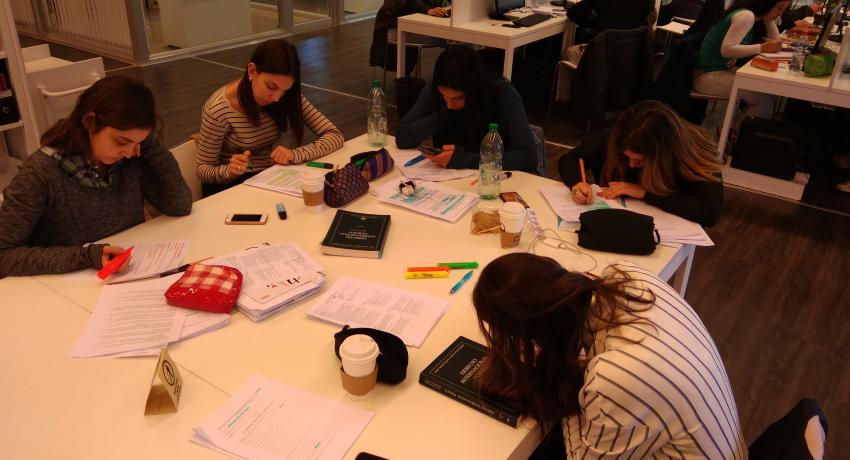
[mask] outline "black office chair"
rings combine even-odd
[[[578,113],[587,119],[589,131],[592,122],[604,122],[606,113],[623,110],[646,97],[652,81],[651,48],[649,27],[641,27],[636,29],[624,30],[606,30],[595,36],[588,45],[576,70],[576,74],[571,86],[571,102]]]
[[[811,399],[803,399],[784,416],[769,426],[749,447],[749,459],[754,460],[822,460],[824,455],[824,446],[828,430],[828,426],[826,418],[817,402]]]

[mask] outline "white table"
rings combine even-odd
[[[566,17],[555,17],[534,26],[517,28],[502,27],[502,24],[510,24],[510,21],[502,21],[485,18],[458,25],[452,26],[449,18],[440,18],[419,13],[398,17],[397,76],[400,78],[404,76],[405,62],[405,51],[406,34],[412,33],[496,48],[505,50],[505,55],[503,67],[503,76],[510,81],[512,72],[514,49],[554,35],[564,33],[568,21]],[[572,42],[572,38],[566,37],[562,46]]]
[[[729,101],[736,101],[739,91],[747,90],[841,107],[850,108],[850,91],[842,86],[830,87],[830,76],[816,77],[806,77],[804,73],[781,68],[776,73],[756,68],[749,62],[736,72],[730,95]],[[723,169],[724,182],[796,200],[801,198],[807,179],[802,173],[798,173],[794,180],[787,181],[733,168],[727,164]],[[737,104],[729,102],[727,108],[718,144],[718,152],[721,157],[725,151],[729,132]]]
[[[8,378],[2,379],[0,402],[9,415],[0,422],[0,444],[8,458],[221,458],[218,454],[189,442],[191,428],[198,425],[254,372],[315,393],[374,411],[375,416],[345,458],[364,451],[390,458],[418,459],[455,458],[473,446],[478,458],[526,458],[539,441],[537,431],[525,424],[515,430],[417,383],[420,371],[460,334],[483,342],[471,301],[474,280],[450,298],[447,292],[464,271],[453,271],[449,279],[403,280],[404,267],[447,261],[475,260],[483,265],[503,254],[498,235],[469,235],[470,214],[453,225],[378,202],[373,196],[363,196],[346,208],[355,211],[392,214],[392,224],[382,260],[322,256],[318,247],[335,212],[309,214],[300,199],[242,185],[195,203],[191,216],[180,218],[159,217],[108,239],[127,242],[178,238],[191,240],[187,260],[233,252],[258,243],[296,242],[327,270],[326,289],[342,276],[354,276],[445,298],[452,304],[421,348],[411,348],[407,379],[398,386],[379,385],[367,401],[350,400],[341,387],[332,336],[340,327],[306,318],[315,296],[257,324],[235,311],[229,327],[173,346],[169,350],[186,381],[178,414],[143,417],[144,402],[155,362],[154,358],[103,360],[68,360],[64,358],[92,311],[101,290],[100,282],[62,274],[0,280],[7,317],[0,328],[4,341],[3,356]],[[660,247],[651,256],[629,258],[685,287],[694,247]],[[537,213],[544,228],[555,228],[555,216],[537,190],[554,181],[516,171],[503,185],[504,191],[519,191]],[[266,212],[271,217],[265,226],[224,226],[225,215],[234,212]],[[340,163],[353,154],[368,149],[363,135],[324,160]],[[580,271],[589,268],[588,261],[553,249],[540,252]],[[593,271],[599,273],[606,264],[621,259],[617,254],[593,253],[600,265]],[[273,206],[282,201],[288,210],[288,221],[277,220]],[[524,251],[533,238],[527,228],[517,251]],[[396,170],[371,185],[400,180]],[[460,189],[473,190],[467,179],[449,183]],[[575,241],[574,233],[559,232],[566,240]]]

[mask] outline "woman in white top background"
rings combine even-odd
[[[200,133],[197,138],[197,176],[201,181],[205,197],[228,188],[275,164],[301,163],[330,153],[342,147],[344,140],[341,132],[302,95],[299,57],[295,47],[284,39],[273,39],[260,44],[253,53],[242,77],[218,89],[209,99],[203,108]],[[304,137],[304,124],[317,136],[310,144],[301,145]],[[290,132],[292,148],[282,144],[282,133]]]

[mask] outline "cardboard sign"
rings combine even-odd
[[[176,364],[171,358],[166,349],[164,347],[160,353],[146,403],[145,411],[145,415],[151,415],[163,413],[177,412],[183,382]]]

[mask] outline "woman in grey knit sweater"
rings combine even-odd
[[[152,92],[140,82],[127,77],[113,76],[98,81],[82,94],[69,118],[58,121],[41,138],[42,147],[25,161],[14,180],[4,191],[5,200],[0,208],[0,276],[60,273],[86,268],[99,269],[113,256],[124,249],[106,244],[88,244],[144,222],[143,206],[146,200],[164,214],[177,216],[190,214],[192,204],[191,192],[182,177],[176,161],[170,152],[160,145],[155,130],[158,120]]]

